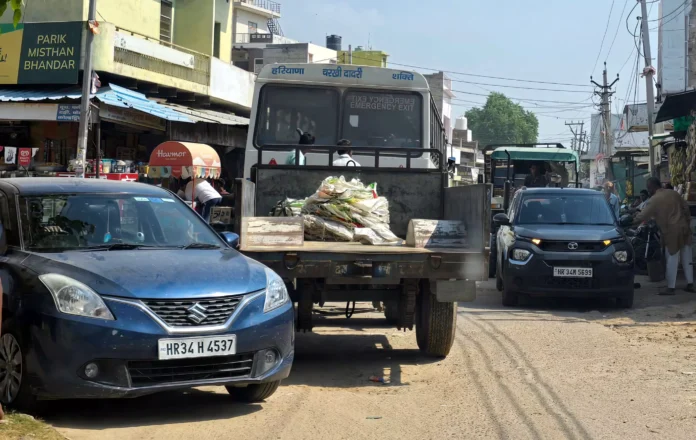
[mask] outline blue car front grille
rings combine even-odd
[[[251,375],[253,363],[253,354],[241,354],[232,356],[192,359],[149,361],[128,361],[128,370],[133,388],[174,383],[247,377]]]
[[[176,327],[208,326],[224,324],[234,312],[243,296],[230,296],[215,298],[172,300],[148,299],[142,301],[150,310],[169,326]]]

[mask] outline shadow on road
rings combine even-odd
[[[247,405],[234,402],[227,393],[222,394],[196,389],[180,392],[167,392],[134,399],[104,400],[77,400],[48,402],[44,417],[46,421],[57,427],[76,429],[102,429],[136,427],[151,425],[165,425],[226,419],[248,415],[262,410],[262,405]]]

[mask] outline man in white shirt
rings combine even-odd
[[[193,195],[195,192],[195,198],[201,205],[199,212],[206,222],[209,222],[212,208],[218,205],[222,200],[221,196],[206,179],[194,179],[193,179],[187,184],[184,192],[186,200],[193,201]]]
[[[333,166],[353,166],[357,167],[361,166],[357,161],[352,158],[352,150],[350,149],[351,143],[349,140],[343,139],[338,142],[337,146],[346,148],[344,149],[339,149],[338,152],[339,158],[333,161]]]

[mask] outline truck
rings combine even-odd
[[[383,305],[385,318],[400,330],[415,330],[419,349],[430,356],[443,357],[448,355],[456,336],[457,302],[475,300],[476,282],[486,279],[486,252],[490,213],[490,186],[485,184],[448,188],[446,141],[442,121],[426,80],[421,74],[384,68],[311,64],[275,65],[264,66],[257,78],[245,156],[245,178],[236,180],[235,224],[240,236],[240,249],[244,254],[269,266],[284,279],[297,310],[297,331],[311,331],[315,324],[313,309],[330,302],[352,303],[365,302]],[[389,204],[389,226],[392,232],[407,241],[400,245],[368,245],[357,242],[305,241],[302,217],[272,217],[268,215],[281,200],[310,197],[329,175],[375,184],[380,196],[385,196]],[[332,162],[342,148],[336,145],[342,138],[350,141],[354,160],[361,166],[334,166]],[[312,145],[299,145],[302,138],[316,140]]]
[[[540,165],[547,169],[547,174],[552,174],[558,178],[549,185],[580,187],[579,180],[579,157],[576,151],[568,149],[559,143],[530,143],[526,144],[492,144],[484,147],[484,182],[491,184],[492,188],[490,201],[491,213],[489,221],[490,237],[489,235],[488,276],[492,279],[496,274],[496,262],[497,246],[496,240],[497,228],[492,218],[497,214],[507,212],[514,190],[523,186],[532,164]],[[565,168],[566,163],[572,164],[571,169]]]

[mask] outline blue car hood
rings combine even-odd
[[[232,249],[216,250],[141,250],[100,251],[92,252],[31,253],[23,263],[25,267],[39,274],[58,273],[78,280],[103,295],[130,298],[153,299],[202,298],[221,293],[230,294],[242,294],[261,290],[266,287],[265,266],[244,256]]]
[[[610,225],[516,225],[514,229],[515,235],[530,238],[534,238],[563,241],[567,240],[578,241],[598,241],[618,238],[621,237],[621,233],[616,226]]]

